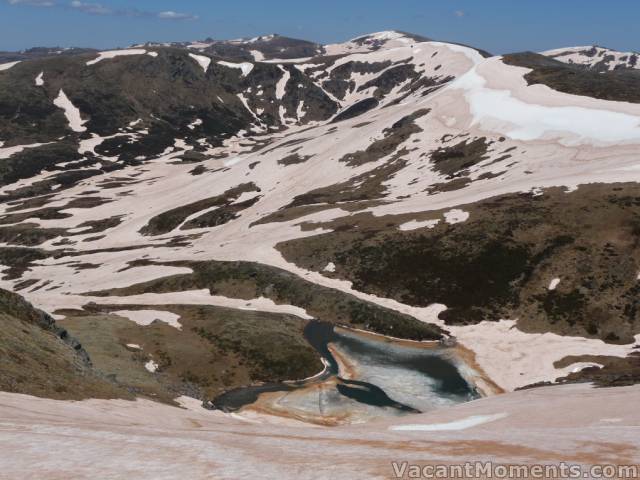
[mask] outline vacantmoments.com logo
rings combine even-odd
[[[468,462],[464,464],[453,465],[447,464],[411,464],[407,462],[391,462],[393,478],[401,479],[405,478],[410,479],[583,479],[618,479],[623,480],[640,478],[640,465],[594,465],[588,466],[563,463],[550,465],[534,464],[499,464],[491,462]]]

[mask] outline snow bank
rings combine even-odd
[[[206,73],[210,65],[212,60],[208,57],[206,56],[189,53],[189,56],[197,62],[203,69],[205,73]]]
[[[428,228],[430,229],[435,228],[440,221],[440,219],[434,219],[422,221],[412,220],[408,222],[402,224],[398,227],[402,231],[409,231],[418,229],[423,228]]]
[[[86,62],[86,65],[89,66],[94,65],[106,59],[112,59],[121,56],[142,55],[148,52],[144,49],[127,49],[123,50],[116,50],[100,52],[99,53],[97,58],[93,60]]]
[[[17,62],[12,62],[1,64],[0,65],[0,71],[4,71],[9,69],[21,62],[19,61],[15,61]]]
[[[86,123],[86,120],[82,120],[80,112],[70,101],[62,89],[59,92],[58,96],[53,103],[59,108],[63,109],[71,129],[76,132],[82,132],[86,131],[86,127],[82,126]]]
[[[331,272],[332,273],[336,271],[336,267],[334,263],[333,262],[329,262],[325,267],[323,270],[327,272]]]
[[[276,97],[279,101],[284,97],[286,90],[286,86],[289,81],[290,77],[290,72],[281,66],[279,64],[278,67],[283,71],[283,75],[277,83],[276,86]]]
[[[155,362],[153,360],[149,360],[149,361],[145,363],[145,367],[148,371],[153,373],[154,372],[157,370],[159,365]]]
[[[170,312],[154,310],[122,310],[113,312],[113,314],[124,317],[142,326],[148,326],[157,320],[168,324],[181,331],[182,327],[178,321],[180,316]]]
[[[469,217],[469,213],[465,211],[458,209],[453,209],[444,213],[445,221],[449,224],[453,224],[465,222]]]
[[[390,427],[390,430],[399,431],[456,431],[463,430],[494,421],[507,417],[507,413],[498,413],[500,414],[486,415],[478,415],[472,416],[456,421],[446,423],[434,424],[411,424],[395,426]]]
[[[0,141],[0,159],[4,159],[8,158],[14,154],[19,153],[26,149],[40,147],[38,146],[46,145],[46,143],[38,143],[26,145],[22,145],[2,148],[2,145]]]
[[[550,106],[528,103],[512,95],[511,91],[488,88],[487,81],[478,71],[476,67],[452,83],[450,88],[463,90],[473,117],[472,125],[480,125],[488,130],[502,133],[515,140],[529,141],[545,138],[560,138],[561,143],[570,146],[596,142],[615,144],[640,141],[640,116],[602,109],[573,106]]]
[[[219,61],[218,64],[229,68],[238,69],[242,70],[242,76],[245,77],[253,70],[254,66],[252,63],[248,62],[239,63],[235,63],[224,61]]]

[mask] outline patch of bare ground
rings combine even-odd
[[[424,323],[412,317],[362,300],[343,292],[315,284],[284,270],[261,264],[250,262],[234,262],[208,261],[206,262],[178,262],[162,263],[162,265],[181,266],[191,268],[193,273],[166,277],[126,287],[88,293],[88,295],[105,297],[112,296],[125,296],[149,293],[163,293],[185,291],[199,289],[208,289],[212,295],[218,295],[249,300],[261,297],[269,298],[278,304],[289,304],[305,309],[309,315],[321,320],[364,329],[378,333],[416,340],[436,340],[442,337],[443,331],[437,326]]]
[[[630,343],[640,330],[640,283],[637,278],[640,265],[640,189],[637,184],[590,184],[568,193],[561,188],[546,189],[543,195],[510,194],[459,207],[470,214],[467,221],[451,224],[444,221],[443,211],[377,217],[365,213],[339,218],[331,222],[303,224],[304,229],[325,228],[332,232],[281,243],[277,247],[287,260],[303,268],[321,272],[330,261],[336,266],[335,273],[323,272],[329,276],[352,281],[355,289],[420,307],[441,302],[449,307],[441,316],[448,324],[468,324],[503,318],[518,318],[517,328],[530,333],[554,332],[558,334],[599,338],[612,343]],[[399,226],[411,220],[422,221],[440,219],[436,227],[402,231]],[[548,288],[555,277],[561,279],[555,289]]]
[[[346,211],[357,211],[372,207],[386,202],[385,197],[387,190],[385,183],[393,177],[406,166],[407,162],[401,157],[408,153],[406,149],[402,149],[385,163],[373,169],[353,177],[346,181],[325,187],[321,187],[295,197],[289,204],[251,224],[251,226],[269,223],[291,221],[321,211],[337,207]]]
[[[291,315],[251,311],[209,306],[172,305],[160,306],[120,305],[102,305],[90,304],[82,311],[60,311],[55,313],[68,315],[60,323],[82,342],[92,359],[95,368],[136,393],[168,402],[182,394],[204,399],[213,397],[227,389],[264,381],[281,381],[308,377],[323,369],[317,353],[305,340],[302,334],[306,321]],[[111,312],[149,309],[172,312],[179,316],[180,330],[158,320],[145,327],[123,317],[115,316]],[[155,372],[150,372],[145,366],[150,361],[157,365]]]
[[[36,309],[18,295],[4,290],[0,290],[0,356],[2,360],[0,371],[0,390],[48,398],[77,400],[89,398],[132,398],[127,391],[93,370],[91,362],[85,349],[63,329],[59,327],[49,315]]]
[[[228,206],[240,197],[242,193],[247,192],[260,191],[256,185],[250,182],[238,186],[228,190],[222,194],[218,195],[172,209],[162,213],[152,218],[139,232],[147,236],[167,234],[179,226],[190,216],[200,211],[215,207]]]
[[[303,216],[337,206],[348,211],[356,211],[373,206],[383,201],[387,189],[383,184],[406,166],[406,161],[402,157],[409,153],[406,148],[402,148],[383,164],[371,170],[358,175],[346,181],[325,187],[321,187],[295,197],[289,204],[253,223],[253,225],[294,220]],[[430,113],[428,109],[422,109],[404,117],[385,130],[383,138],[374,142],[365,150],[345,155],[340,161],[345,162],[351,166],[358,166],[366,163],[375,162],[391,154],[413,134],[423,130],[415,124],[415,120]]]
[[[592,366],[584,368],[576,372],[572,372],[565,377],[557,379],[558,383],[590,382],[600,387],[615,387],[631,385],[640,383],[640,349],[626,357],[616,357],[592,355],[568,356],[554,363],[555,368],[563,368],[578,363],[594,363],[602,366]]]
[[[429,114],[431,109],[420,109],[413,113],[404,117],[396,122],[390,127],[383,131],[383,138],[372,142],[366,149],[345,155],[339,160],[350,166],[359,166],[365,163],[374,162],[383,158],[392,153],[413,134],[421,132],[422,128],[415,124],[415,120]]]
[[[541,55],[529,52],[506,55],[502,58],[505,64],[532,69],[533,70],[524,76],[529,84],[542,84],[559,91],[566,93],[591,97],[604,100],[640,103],[640,71],[629,69],[622,69],[602,72],[590,70],[580,66],[567,64]]]
[[[293,153],[279,160],[277,164],[286,166],[299,164],[303,163],[313,157],[308,155],[306,156],[302,156],[296,153]]]

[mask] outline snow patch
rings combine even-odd
[[[465,222],[469,217],[469,213],[465,211],[458,209],[453,209],[445,213],[444,212],[445,221],[449,224],[453,224]]]
[[[640,54],[635,52],[621,52],[601,47],[593,46],[581,46],[556,49],[543,52],[541,54],[562,62],[570,64],[575,64],[590,67],[597,65],[600,67],[606,67],[607,70],[612,71],[621,68],[640,69],[640,65],[638,61]]]
[[[463,430],[505,418],[509,415],[505,413],[498,413],[500,414],[484,415],[475,415],[456,421],[437,424],[413,424],[394,426],[390,427],[390,430],[399,431],[458,431]]]
[[[14,154],[19,153],[26,149],[39,147],[40,146],[47,145],[47,143],[38,143],[26,145],[22,145],[2,148],[2,142],[0,142],[0,159],[4,159],[8,158]]]
[[[4,71],[9,69],[21,62],[19,61],[14,61],[16,62],[12,62],[1,64],[0,65],[0,71]]]
[[[156,372],[159,366],[155,361],[151,360],[149,360],[149,361],[145,363],[145,367],[148,371],[152,373]]]
[[[148,326],[157,320],[168,324],[181,331],[182,327],[178,321],[180,316],[171,312],[154,310],[122,310],[111,312],[116,315],[124,317],[142,326]]]
[[[427,228],[432,229],[440,223],[440,219],[434,219],[422,221],[412,220],[408,222],[402,224],[398,227],[402,231],[409,231],[418,229],[423,228]]]
[[[327,272],[331,272],[332,273],[336,271],[336,267],[334,263],[333,262],[329,262],[325,267],[323,270]]]
[[[290,72],[284,68],[280,65],[277,65],[283,73],[283,75],[277,83],[276,86],[276,97],[279,101],[283,98],[286,92],[286,86],[290,79]]]
[[[257,50],[251,50],[250,52],[254,58],[254,60],[259,62],[264,60],[265,58],[264,54],[261,52]]]
[[[208,57],[206,56],[189,53],[189,56],[197,62],[203,69],[205,73],[206,73],[210,65],[212,60]]]
[[[189,123],[188,127],[190,130],[194,130],[197,126],[199,126],[203,124],[203,121],[199,118],[195,120],[190,124]]]
[[[579,362],[571,365],[572,369],[571,368],[571,373],[577,373],[587,368],[597,367],[598,368],[602,368],[605,366],[603,365],[598,363],[590,362]]]
[[[480,75],[476,67],[453,82],[449,88],[464,90],[473,118],[472,125],[480,125],[488,130],[503,133],[515,140],[531,141],[550,136],[559,137],[561,142],[567,146],[574,146],[595,141],[607,143],[635,142],[640,141],[640,116],[602,109],[571,106],[548,106],[528,103],[513,96],[510,90],[499,90],[488,88],[486,79]]]
[[[555,290],[559,284],[561,280],[560,278],[553,278],[549,284],[548,289],[550,291],[551,291]]]
[[[68,122],[71,129],[76,132],[82,132],[86,131],[86,127],[82,126],[86,123],[86,120],[82,120],[80,112],[70,101],[62,89],[59,92],[58,96],[53,103],[59,108],[63,109]]]
[[[40,74],[35,78],[35,82],[34,80],[36,86],[43,86],[44,84],[44,80],[43,78],[44,72],[40,72]]]
[[[224,61],[217,61],[218,64],[229,68],[238,69],[242,70],[242,76],[244,77],[248,76],[251,71],[253,70],[254,66],[251,62],[236,63]]]
[[[297,108],[296,114],[299,121],[302,120],[306,113],[304,110],[304,101],[300,101]]]
[[[100,52],[97,58],[93,60],[86,62],[86,65],[89,66],[94,65],[106,59],[112,59],[121,56],[142,55],[148,52],[144,49],[127,49],[125,50],[116,50]]]

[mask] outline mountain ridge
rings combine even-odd
[[[631,364],[640,329],[637,295],[640,254],[637,245],[637,147],[640,142],[640,113],[634,71],[593,71],[533,53],[488,57],[474,48],[386,31],[323,47],[322,53],[305,43],[254,50],[257,45],[282,41],[282,36],[235,44],[210,42],[152,45],[24,60],[0,70],[0,262],[4,267],[1,284],[52,313],[85,345],[101,372],[123,378],[132,389],[167,400],[184,393],[207,401],[227,388],[311,373],[319,365],[301,336],[302,326],[312,318],[397,338],[449,342],[470,349],[478,372],[504,391],[564,378],[583,364],[610,365],[617,377]],[[261,334],[288,353],[260,348]],[[296,357],[299,370],[284,368]]]

